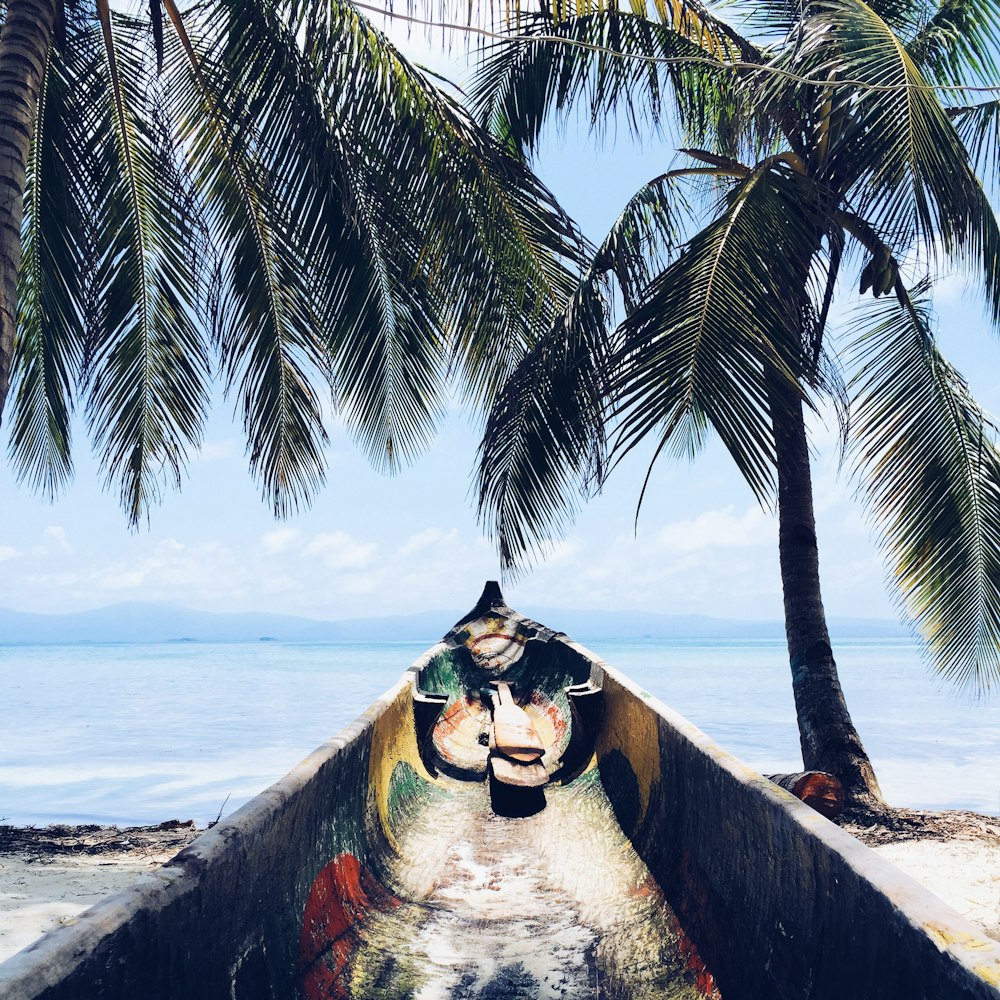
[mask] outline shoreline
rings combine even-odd
[[[0,963],[52,929],[75,922],[77,916],[104,896],[125,888],[139,875],[165,864],[207,828],[199,828],[192,822],[173,819],[154,826],[54,825],[40,828],[0,826]],[[867,827],[845,822],[842,827],[936,895],[988,935],[1000,942],[1000,817],[966,811],[927,812],[898,809],[886,823]]]
[[[94,825],[75,826],[60,824],[42,828],[0,826],[0,962],[6,960],[47,932],[71,923],[84,911],[104,897],[127,887],[138,876],[164,865],[204,830],[190,821],[169,820],[155,826],[125,827]]]

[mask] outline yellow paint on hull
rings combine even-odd
[[[414,721],[412,691],[410,685],[405,685],[394,700],[377,719],[373,728],[369,761],[369,787],[373,796],[380,824],[387,840],[394,850],[399,850],[389,819],[389,797],[392,774],[398,762],[406,762],[424,782],[434,783],[435,779],[427,771],[421,759],[417,743]]]
[[[603,727],[596,741],[597,758],[601,759],[613,750],[618,750],[628,759],[637,780],[639,795],[639,814],[636,821],[636,828],[640,827],[648,810],[653,785],[660,777],[660,756],[657,717],[643,702],[608,676],[604,684],[605,711]],[[635,830],[625,832],[631,835]]]

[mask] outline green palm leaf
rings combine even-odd
[[[914,62],[927,77],[935,82],[947,85],[963,85],[975,79],[993,80],[997,75],[997,54],[1000,37],[997,27],[1000,22],[1000,5],[994,0],[944,0],[908,43],[907,50]]]
[[[478,403],[488,400],[524,350],[553,319],[576,284],[570,267],[581,256],[583,240],[551,195],[517,158],[484,136],[461,107],[446,97],[346,4],[335,2],[310,8],[303,32],[310,41],[308,52],[319,76],[352,168],[346,174],[350,185],[363,185],[382,214],[376,223],[359,231],[373,247],[391,232],[396,243],[380,257],[386,293],[381,300],[406,303],[413,289],[424,289],[421,309],[401,315],[402,351],[407,358],[428,363],[394,395],[401,400],[416,389],[429,398],[441,347],[446,346],[450,365],[461,370],[468,397]],[[385,358],[381,371],[403,370],[391,356],[394,335],[389,327],[384,337],[368,328],[337,340],[337,367],[360,373],[377,358]],[[344,378],[340,384],[352,394],[342,400],[358,427],[371,426],[393,395],[376,396],[385,379]],[[380,439],[362,440],[377,453]],[[419,446],[426,435],[409,434]]]
[[[675,109],[682,132],[699,145],[714,143],[738,156],[733,140],[747,112],[737,78],[732,71],[711,65],[711,61],[761,60],[761,54],[751,43],[696,4],[663,5],[658,19],[610,10],[557,20],[541,15],[521,17],[516,28],[519,36],[546,36],[546,42],[501,42],[486,52],[470,96],[474,115],[497,135],[507,137],[520,150],[533,150],[549,109],[564,110],[580,102],[588,109],[591,125],[599,129],[620,108],[637,135],[646,123],[657,127],[665,120],[665,109]],[[678,57],[695,58],[699,62],[667,65],[656,60]]]
[[[94,302],[87,362],[87,417],[110,482],[117,479],[123,506],[134,524],[159,498],[165,481],[179,485],[189,446],[199,444],[207,399],[208,355],[193,306],[198,296],[196,263],[204,257],[170,138],[162,123],[142,25],[111,13],[104,2],[98,4],[99,18],[73,44],[97,57],[85,89],[90,115],[85,126],[100,143],[90,160],[97,267],[91,293]]]
[[[448,328],[449,290],[468,294],[454,285],[452,248],[441,245],[440,231],[450,232],[441,205],[458,186],[446,173],[462,168],[451,163],[444,102],[415,74],[390,45],[347,5],[331,4],[323,9],[323,23],[311,25],[309,54],[334,121],[350,223],[360,249],[347,265],[369,289],[369,308],[356,324],[336,324],[330,339],[342,411],[371,458],[391,470],[414,455],[428,442],[443,406],[451,344],[444,331]],[[450,204],[464,246],[470,236],[464,196]],[[472,287],[482,290],[481,277],[475,276]],[[461,276],[469,279],[468,266],[458,267]],[[465,307],[475,314],[476,304],[465,301]]]
[[[20,311],[13,367],[10,457],[21,478],[52,499],[72,475],[70,415],[83,360],[85,293],[86,232],[80,210],[81,194],[77,187],[82,173],[79,158],[89,138],[78,130],[85,116],[67,79],[63,52],[52,50],[45,72],[27,172],[19,294]]]
[[[978,186],[964,147],[935,94],[926,88],[927,81],[889,26],[861,0],[822,0],[809,6],[803,21],[803,41],[789,65],[808,75],[859,81],[841,100],[849,101],[848,119],[828,151],[826,171],[839,186],[846,186],[852,206],[898,248],[908,248],[917,240],[927,246],[939,240],[946,252],[962,252],[974,238],[982,217]]]
[[[788,384],[813,367],[804,352],[803,332],[810,303],[789,291],[806,287],[812,259],[818,254],[823,234],[815,228],[815,196],[804,180],[780,163],[759,169],[734,186],[721,215],[689,241],[680,256],[649,287],[640,308],[624,323],[626,338],[612,365],[619,424],[613,453],[620,458],[653,432],[673,452],[692,455],[699,449],[709,426],[714,427],[755,494],[765,503],[774,495],[771,379]]]
[[[855,452],[865,495],[888,552],[908,611],[924,635],[939,667],[948,678],[983,690],[1000,679],[1000,553],[994,532],[1000,520],[1000,452],[997,447],[997,428],[973,400],[964,381],[938,352],[931,328],[928,286],[923,284],[901,305],[892,299],[859,314],[853,326],[853,363],[858,373],[851,382],[855,412]]]
[[[428,270],[422,263],[420,232],[406,204],[405,169],[393,174],[383,165],[407,163],[409,142],[398,122],[373,95],[392,91],[371,58],[359,36],[366,28],[359,19],[339,23],[340,50],[322,67],[299,51],[292,29],[271,6],[231,3],[229,42],[238,92],[254,95],[255,127],[270,148],[269,162],[284,150],[289,164],[280,166],[281,187],[288,188],[294,218],[307,246],[306,261],[315,271],[312,295],[319,304],[317,334],[331,359],[340,411],[374,461],[392,470],[423,447],[433,434],[441,403],[446,356],[437,301],[429,289]],[[285,106],[273,103],[275,70],[290,101],[312,113],[287,129],[287,111],[269,121],[262,110]],[[293,189],[301,172],[311,173],[320,187],[326,182],[335,195],[303,202]],[[261,54],[256,62],[247,62],[247,52]],[[316,223],[305,221],[315,205]]]
[[[589,274],[551,329],[529,350],[506,383],[490,411],[479,452],[479,513],[498,549],[502,565],[511,572],[544,553],[552,541],[566,531],[590,487],[602,479],[607,401],[609,397],[607,323],[606,305]]]
[[[435,287],[444,302],[451,304],[446,319],[455,332],[453,368],[460,373],[466,397],[477,405],[488,404],[527,346],[533,344],[563,310],[576,285],[580,271],[588,255],[588,244],[553,196],[520,159],[483,136],[466,115],[452,114],[445,118],[446,135],[430,165],[428,179],[433,188],[426,210],[432,232],[431,259],[435,259]]]
[[[246,4],[221,2],[182,18],[174,3],[164,3],[173,31],[167,41],[166,75],[173,118],[184,124],[179,137],[205,205],[210,232],[221,262],[214,325],[228,387],[235,389],[248,440],[251,471],[261,480],[263,495],[280,517],[307,503],[325,478],[324,429],[320,402],[312,383],[325,380],[327,361],[318,323],[334,290],[317,299],[312,275],[324,265],[309,260],[310,250],[329,248],[330,228],[324,217],[332,199],[314,194],[315,164],[302,154],[304,144],[311,153],[312,134],[301,129],[303,116],[322,123],[315,93],[304,107],[295,99],[308,89],[286,34],[267,42],[249,34],[255,24]],[[242,43],[244,59],[234,58]]]
[[[188,121],[207,107],[206,123],[187,140],[206,191],[223,260],[240,259],[243,275],[229,269],[223,281],[230,324],[221,339],[229,379],[238,385],[251,442],[251,456],[279,513],[308,498],[323,476],[321,412],[309,386],[319,372],[332,374],[341,413],[375,461],[391,469],[420,449],[432,433],[446,388],[445,373],[455,351],[481,386],[508,373],[520,352],[563,302],[571,283],[563,257],[578,252],[578,233],[547,192],[521,164],[489,142],[346,4],[330,3],[304,21],[294,7],[222,0],[209,18],[185,26],[173,5],[166,5],[188,55],[186,79],[177,81],[178,109]],[[267,300],[249,301],[257,289],[272,290]],[[265,279],[246,283],[249,264]],[[506,330],[498,346],[496,329]]]
[[[1000,169],[1000,100],[994,100],[971,106],[949,108],[948,113],[968,151],[971,160],[978,174],[986,179],[992,190],[996,191]]]
[[[941,254],[976,271],[995,316],[1000,316],[1000,269],[995,252],[997,242],[996,219],[969,162],[968,152],[949,117],[906,49],[884,20],[860,0],[821,0],[808,6],[803,20],[802,41],[781,67],[834,82],[846,78],[857,83],[850,88],[821,90],[800,84],[790,88],[816,107],[824,100],[833,101],[826,120],[838,123],[828,147],[824,139],[817,176],[846,194],[847,203],[902,257],[916,247],[923,254]]]
[[[630,201],[600,245],[564,311],[527,352],[492,403],[480,449],[478,474],[479,514],[498,548],[503,566],[511,572],[538,555],[573,522],[580,503],[603,478],[605,434],[611,390],[609,379],[612,349],[608,331],[610,274],[616,277],[627,307],[631,309],[654,273],[655,262],[666,263],[676,252],[691,211],[681,186],[687,178],[665,175],[646,184]]]
[[[686,184],[704,174],[699,168],[671,171],[648,182],[630,199],[600,246],[590,269],[592,275],[603,275],[610,271],[615,275],[628,314],[638,308],[640,298],[654,278],[674,257],[694,219],[695,213],[685,191]]]
[[[779,41],[785,45],[797,46],[801,41],[801,19],[808,6],[798,0],[733,0],[734,20],[753,29],[754,37],[759,33]],[[873,0],[868,5],[874,13],[903,38],[913,38],[931,20],[935,12],[934,0]]]

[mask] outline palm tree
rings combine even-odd
[[[111,11],[107,1],[9,0],[0,36],[0,174],[7,193],[0,201],[0,412],[12,377],[10,455],[21,476],[50,495],[72,475],[71,434],[73,407],[82,408],[106,472],[135,523],[171,481],[179,485],[189,450],[199,445],[216,365],[243,418],[250,464],[276,514],[283,516],[309,500],[325,476],[323,387],[332,387],[334,405],[374,461],[390,469],[412,456],[432,433],[457,371],[473,404],[488,399],[523,350],[551,320],[575,282],[578,233],[548,192],[519,159],[490,139],[453,100],[407,61],[344,0],[212,0],[183,13],[173,0],[151,0],[148,18]]]
[[[617,111],[639,132],[644,125],[675,128],[685,162],[656,176],[630,200],[594,257],[563,315],[526,355],[493,406],[481,447],[480,509],[508,566],[521,565],[568,525],[583,499],[640,440],[655,441],[654,461],[664,452],[693,456],[714,428],[760,502],[776,509],[788,647],[804,765],[838,774],[855,808],[884,809],[877,781],[844,702],[822,607],[805,410],[830,397],[841,410],[844,445],[893,570],[902,605],[924,636],[935,665],[948,677],[985,689],[1000,678],[1000,464],[995,429],[935,342],[928,275],[943,264],[959,267],[980,284],[994,322],[1000,320],[1000,229],[975,170],[1000,151],[997,103],[947,107],[935,86],[962,87],[997,78],[997,5],[977,0],[841,0],[767,0],[745,13],[746,37],[694,1],[612,10],[579,0],[519,20],[516,37],[486,50],[474,93],[474,112],[515,149],[531,152],[549,110],[582,107],[597,127]],[[863,298],[836,351],[828,319],[834,290],[856,280]],[[627,317],[611,332],[609,301],[617,285]]]

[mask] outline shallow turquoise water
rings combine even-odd
[[[315,747],[339,731],[391,685],[430,642],[403,643],[208,643],[20,646],[0,644],[0,688],[5,694],[0,723],[0,821],[18,824],[64,822],[150,823],[173,817],[205,823],[232,810],[286,772]],[[942,686],[924,667],[916,647],[905,639],[838,642],[837,655],[847,700],[890,802],[925,807],[964,807],[1000,813],[1000,697],[978,702]],[[781,641],[683,641],[591,642],[591,649],[697,724],[724,747],[764,772],[797,770],[799,757],[785,650]]]

